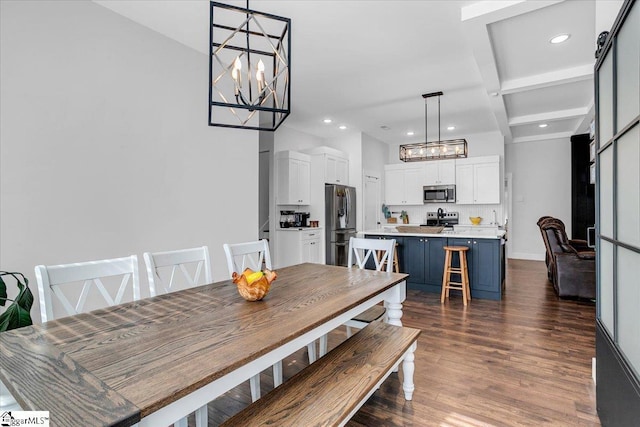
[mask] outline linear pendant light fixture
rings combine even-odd
[[[466,139],[459,139],[442,141],[440,131],[440,97],[444,93],[440,91],[421,95],[425,101],[425,142],[421,143],[400,145],[399,154],[400,160],[406,162],[463,158],[467,157],[467,143]],[[427,100],[432,97],[438,97],[438,141],[427,142]]]
[[[290,96],[291,19],[277,16],[249,9],[249,1],[247,0],[246,9],[211,1],[210,6],[209,105],[209,125],[214,126],[260,130],[275,131],[290,114]]]

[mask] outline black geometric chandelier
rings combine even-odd
[[[444,93],[440,91],[421,95],[425,100],[425,142],[421,143],[409,144],[400,145],[399,159],[405,162],[436,160],[463,158],[467,157],[467,143],[466,139],[459,139],[442,141],[440,131],[440,97]],[[427,102],[429,98],[438,96],[438,141],[427,142]]]
[[[249,1],[247,0],[246,9],[211,1],[210,6],[209,102],[209,126],[275,131],[290,114],[290,68],[291,44],[290,19],[256,11],[249,9]]]

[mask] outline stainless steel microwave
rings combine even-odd
[[[423,186],[423,199],[424,203],[456,203],[456,192],[455,185],[437,185],[435,186]]]

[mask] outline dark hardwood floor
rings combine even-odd
[[[595,307],[592,303],[557,299],[547,278],[544,262],[508,260],[505,298],[501,301],[473,300],[465,309],[459,296],[442,305],[438,295],[409,290],[402,320],[404,325],[422,329],[415,360],[415,390],[413,401],[404,401],[399,374],[392,374],[349,423],[348,426],[439,426],[462,427],[491,426],[600,426],[595,406],[595,386],[591,378],[591,360],[595,355]],[[248,381],[209,404],[209,425],[216,426],[251,402]],[[306,351],[302,350],[284,361],[285,380],[307,365]],[[269,371],[262,373],[262,389],[264,394],[271,389],[272,379]],[[330,348],[345,338],[345,333],[340,329],[329,336]],[[192,415],[189,424],[195,425]]]

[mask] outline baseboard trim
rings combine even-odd
[[[509,258],[514,259],[531,260],[540,261],[544,261],[545,259],[545,254],[529,253],[513,252],[509,254]]]

